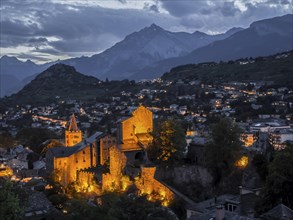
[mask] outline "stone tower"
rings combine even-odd
[[[71,147],[81,142],[82,140],[82,134],[81,130],[78,129],[76,120],[74,115],[73,113],[70,120],[70,124],[69,127],[65,132],[65,143],[67,147]]]
[[[145,107],[143,106],[139,106],[132,114],[132,116],[120,122],[120,124],[118,128],[118,142],[125,144],[133,143],[137,143],[139,142],[144,143],[147,145],[152,139],[150,135],[150,134],[153,130],[153,116],[152,112]]]

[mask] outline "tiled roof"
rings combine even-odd
[[[96,141],[103,136],[103,133],[101,132],[97,132],[91,136],[90,137],[85,139],[81,142],[71,147],[58,147],[50,148],[49,151],[51,151],[54,156],[54,157],[58,158],[67,157],[78,152],[82,150],[90,144]]]

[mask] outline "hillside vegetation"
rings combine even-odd
[[[253,59],[251,58],[241,59],[234,61],[215,63],[215,62],[196,64],[192,64],[180,66],[174,68],[169,72],[165,73],[162,77],[163,80],[176,81],[176,80],[191,81],[195,80],[208,81],[260,81],[258,80],[267,81],[272,81],[276,84],[281,85],[293,86],[293,53],[291,50],[290,52],[279,54],[272,56],[264,57],[260,57]]]

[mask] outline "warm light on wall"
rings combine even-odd
[[[135,184],[138,189],[138,195],[142,196],[146,195],[146,196],[148,200],[153,202],[158,201],[160,201],[163,206],[168,206],[168,205],[173,198],[173,193],[166,187],[154,178],[155,170],[156,172],[156,167],[143,167],[141,171],[141,173],[140,177],[135,178]]]
[[[238,160],[236,161],[235,166],[239,167],[237,168],[242,168],[243,169],[247,167],[248,163],[248,157],[247,156],[243,156]]]

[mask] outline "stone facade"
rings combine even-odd
[[[123,175],[123,171],[126,165],[127,159],[123,152],[120,152],[115,146],[110,148],[110,173],[103,174],[102,179],[102,187],[103,191],[109,191],[120,190],[121,188],[121,180]]]
[[[174,195],[172,191],[167,187],[159,181],[155,179],[156,167],[152,166],[145,166],[141,167],[141,174],[139,178],[138,177],[135,183],[139,191],[140,196],[141,195],[147,195],[148,200],[153,201],[158,201],[158,200],[162,202],[162,205],[167,206],[169,205],[170,201],[172,201]]]
[[[127,144],[131,144],[141,142],[150,142],[152,137],[148,134],[153,131],[153,117],[152,112],[143,106],[139,106],[132,114],[132,116],[122,121],[121,122],[120,126],[118,128],[118,139],[120,143]]]
[[[102,165],[109,159],[110,153],[110,148],[115,145],[116,145],[117,140],[115,139],[117,138],[110,135],[106,135],[106,136],[100,139],[100,164]]]
[[[61,172],[60,181],[65,187],[68,183],[73,182],[77,180],[77,171],[86,169],[97,166],[96,165],[96,157],[95,146],[92,142],[92,145],[85,146],[82,150],[75,152],[72,154],[66,157],[55,157],[54,162],[54,169],[60,170]]]
[[[90,191],[90,192],[94,190],[94,173],[87,171],[78,171],[77,174],[78,185],[80,186],[81,190],[86,191]]]

